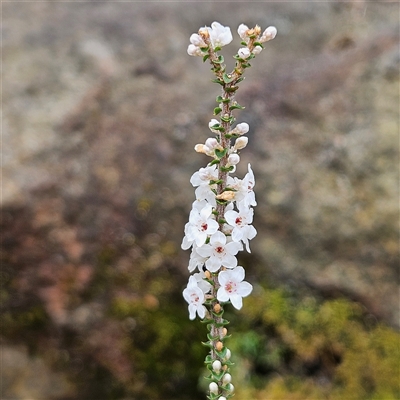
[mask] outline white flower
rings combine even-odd
[[[193,248],[190,257],[188,268],[189,272],[193,272],[197,267],[199,271],[202,271],[202,268],[207,258],[201,256],[197,253],[196,249],[197,245],[193,244]],[[190,246],[183,250],[187,250]]]
[[[217,167],[214,165],[203,168],[200,168],[200,170],[195,172],[190,179],[190,183],[195,187],[198,187],[195,191],[196,199],[200,201],[205,200],[215,207],[215,199],[215,195],[211,189],[215,188],[215,185],[211,185],[208,183],[212,180],[218,180],[218,172]]]
[[[200,210],[195,208],[190,212],[189,219],[189,223],[185,227],[185,231],[188,241],[195,242],[198,247],[204,244],[206,240],[208,235],[212,235],[217,231],[219,226],[217,222],[212,218],[212,206],[208,204]]]
[[[237,264],[237,260],[235,256],[242,248],[241,244],[237,242],[233,242],[227,243],[227,238],[222,232],[218,231],[210,237],[210,243],[197,248],[196,250],[201,256],[205,257],[209,257],[205,264],[206,268],[211,272],[216,272],[222,266],[229,268],[235,268]]]
[[[276,27],[272,26],[271,26],[267,28],[266,29],[261,36],[259,40],[261,43],[274,39],[277,33],[277,31]]]
[[[245,176],[243,180],[244,185],[246,192],[246,193],[245,197],[243,201],[246,206],[256,206],[257,204],[256,200],[255,199],[255,194],[253,190],[255,183],[254,173],[253,172],[249,163],[248,165],[248,172]]]
[[[195,172],[190,179],[190,183],[195,187],[204,184],[208,185],[210,180],[217,180],[218,178],[218,172],[217,168],[214,164],[213,166],[209,166],[204,168],[200,168],[200,170]]]
[[[230,43],[233,39],[231,31],[229,27],[225,27],[221,25],[221,24],[217,22],[214,22],[211,24],[211,28],[206,27],[210,35],[210,40],[213,48],[220,47],[224,46]]]
[[[250,50],[246,47],[244,48],[240,48],[238,51],[238,56],[242,59],[247,59],[251,54]]]
[[[203,270],[199,271],[201,272],[196,273],[193,275],[195,278],[197,282],[198,286],[203,292],[204,294],[208,293],[211,289],[212,287],[210,283],[205,280],[205,274]]]
[[[233,241],[237,242],[244,241],[246,249],[250,254],[249,241],[256,236],[257,232],[251,224],[253,219],[253,209],[246,206],[242,203],[238,204],[239,211],[230,210],[225,213],[225,219],[233,228],[231,235]]]
[[[198,287],[196,279],[194,276],[190,276],[189,281],[187,287],[183,291],[183,295],[184,299],[188,302],[189,317],[191,320],[195,319],[196,311],[198,315],[202,320],[205,317],[206,309],[203,304],[205,300],[205,296],[202,290]]]
[[[241,39],[247,42],[248,42],[249,38],[248,39],[247,31],[249,30],[248,26],[244,24],[240,24],[237,31]]]
[[[250,283],[243,281],[245,274],[244,267],[238,266],[232,270],[228,270],[222,271],[218,274],[218,280],[221,286],[218,290],[217,295],[217,299],[222,302],[230,301],[235,308],[239,310],[242,308],[242,298],[247,296],[251,293],[252,289],[252,285]]]

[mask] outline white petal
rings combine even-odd
[[[246,282],[240,282],[238,286],[238,288],[237,292],[240,296],[245,297],[249,295],[252,291],[253,290],[253,286],[250,283]]]
[[[229,301],[229,296],[228,294],[223,287],[222,287],[218,289],[217,293],[217,297],[218,301],[225,302]]]
[[[230,300],[232,304],[235,308],[239,310],[241,309],[243,304],[242,297],[239,295],[234,294],[230,296]]]

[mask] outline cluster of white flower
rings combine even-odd
[[[200,318],[204,318],[206,309],[203,305],[206,299],[206,295],[211,289],[211,285],[207,280],[204,271],[211,273],[218,273],[218,281],[220,286],[217,292],[217,299],[221,302],[231,302],[234,307],[238,309],[242,308],[242,298],[250,294],[253,287],[247,282],[243,281],[245,273],[243,267],[238,266],[236,254],[244,248],[250,253],[249,241],[256,236],[256,229],[251,225],[253,220],[253,208],[256,204],[255,195],[253,190],[255,183],[254,175],[249,163],[247,173],[242,180],[228,175],[226,189],[220,196],[216,195],[216,188],[218,180],[218,169],[216,165],[210,165],[194,173],[189,181],[195,188],[196,199],[193,203],[188,222],[185,226],[185,234],[181,247],[185,250],[192,248],[188,269],[193,273],[197,268],[200,272],[190,277],[187,287],[183,292],[184,298],[189,304],[190,319],[194,319],[196,311]],[[239,160],[238,151],[247,145],[247,137],[239,136],[228,152],[228,165],[235,166]],[[196,150],[201,146],[202,152],[216,159],[215,150],[219,148],[219,142],[214,138],[209,138],[204,145],[197,145]],[[220,200],[227,202],[223,220],[216,221],[216,207]],[[229,133],[241,136],[249,131],[249,124],[243,123],[238,125]],[[210,125],[211,131],[219,124],[217,120],[211,120]],[[232,161],[235,155],[237,160]],[[236,168],[231,168],[232,173]]]

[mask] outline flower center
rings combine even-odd
[[[233,282],[229,282],[225,285],[225,289],[228,293],[232,293],[236,291],[236,284]]]
[[[204,231],[206,231],[208,227],[208,224],[207,223],[203,223],[201,226],[201,230]]]
[[[224,252],[224,248],[221,246],[217,246],[215,249],[216,252],[220,254],[222,254]]]
[[[237,217],[235,221],[236,226],[237,225],[240,225],[242,222],[242,217]]]
[[[192,303],[198,303],[199,301],[199,296],[196,294],[194,292],[191,296]]]

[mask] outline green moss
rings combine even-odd
[[[400,399],[399,366],[400,354],[399,350],[400,336],[398,332],[380,323],[369,329],[361,305],[344,299],[340,299],[318,302],[312,298],[308,297],[298,301],[282,289],[269,289],[247,299],[239,322],[241,331],[232,337],[232,347],[238,356],[236,373],[243,379],[236,387],[248,386],[237,393],[239,398],[244,395],[256,399],[312,399],[349,400],[353,399],[388,400]]]

